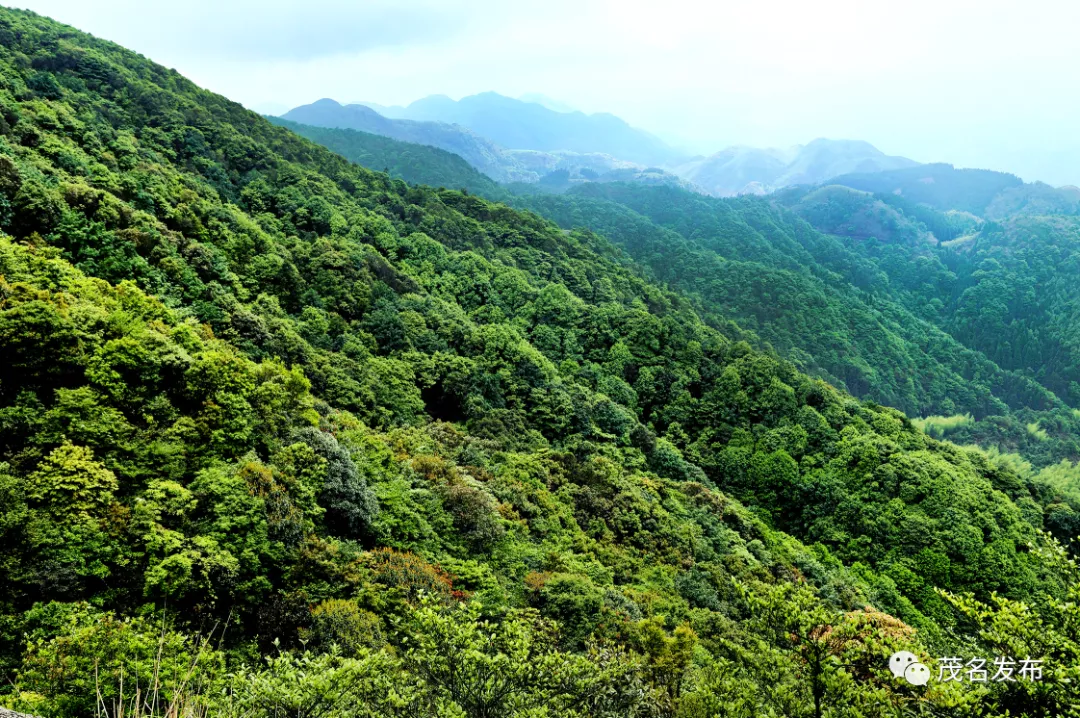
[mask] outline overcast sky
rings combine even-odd
[[[306,0],[297,3],[280,0],[12,0],[19,5],[119,43],[183,73],[201,85],[261,111],[279,111],[324,97],[399,105],[436,92],[456,98],[490,89],[513,97],[536,91],[587,112],[606,111],[696,152],[712,152],[732,144],[784,147],[819,137],[865,139],[890,154],[1015,172],[1027,180],[1080,184],[1080,3],[1073,0],[802,0],[667,0],[649,3],[619,0]]]

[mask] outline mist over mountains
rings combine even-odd
[[[282,115],[284,119],[310,126],[358,130],[406,142],[437,147],[459,155],[477,169],[498,181],[535,181],[540,178],[524,170],[491,141],[461,126],[438,122],[427,122],[387,117],[364,105],[342,105],[331,99],[323,99],[314,103],[296,108]]]
[[[456,124],[467,128],[505,148],[549,151],[562,150],[586,153],[602,153],[643,165],[663,165],[677,161],[682,154],[650,133],[633,127],[618,117],[605,113],[559,112],[537,103],[510,98],[493,92],[485,92],[455,101],[444,95],[433,95],[418,100],[403,108],[387,108],[395,118]]]
[[[865,141],[820,139],[785,150],[731,147],[705,158],[697,158],[676,168],[675,172],[702,187],[708,192],[720,196],[729,196],[741,194],[764,194],[781,187],[799,184],[815,184],[839,175],[856,172],[872,172],[916,166],[917,162],[901,157],[889,157]]]
[[[404,141],[430,145],[459,154],[477,169],[501,182],[537,182],[549,172],[568,172],[571,179],[586,181],[610,171],[662,170],[683,180],[682,186],[718,196],[767,193],[784,186],[818,183],[842,174],[889,170],[917,166],[914,160],[886,155],[865,141],[821,139],[783,150],[731,146],[708,156],[689,156],[648,132],[634,127],[612,114],[575,112],[554,100],[535,93],[516,100],[490,91],[454,100],[444,95],[431,95],[404,106],[388,106],[370,102],[342,105],[328,98],[284,113],[283,118],[312,126],[356,129]]]

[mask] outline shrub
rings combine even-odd
[[[545,617],[555,620],[560,625],[563,644],[574,647],[581,647],[599,623],[604,602],[604,593],[585,576],[569,574],[559,574],[548,579],[540,590],[541,611]]]
[[[370,568],[374,582],[390,587],[399,589],[407,600],[414,600],[424,593],[447,599],[452,595],[452,577],[440,568],[429,563],[411,552],[401,552],[383,547],[364,556],[364,563]]]
[[[380,619],[373,613],[360,609],[354,601],[338,599],[331,599],[316,605],[312,610],[312,623],[310,628],[301,630],[301,639],[309,643],[313,648],[327,651],[333,646],[337,646],[343,655],[355,655],[364,647],[378,648],[385,643]]]
[[[17,690],[40,694],[42,698],[41,713],[81,716],[95,715],[103,705],[113,715],[150,712],[148,704],[187,706],[193,710],[203,697],[214,690],[223,676],[224,657],[209,645],[209,639],[184,635],[142,618],[118,619],[110,614],[102,614],[91,621],[76,625],[69,631],[48,640],[39,640],[28,645],[22,669],[16,681]]]

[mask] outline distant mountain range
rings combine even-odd
[[[438,148],[459,155],[476,169],[501,183],[538,183],[550,173],[560,173],[548,183],[551,188],[574,182],[616,178],[647,183],[673,184],[711,195],[767,194],[785,186],[822,183],[840,175],[904,169],[919,166],[914,160],[886,155],[865,141],[819,139],[784,150],[733,146],[709,156],[687,158],[650,133],[635,128],[613,115],[560,110],[568,107],[536,93],[516,99],[489,92],[454,100],[443,95],[428,96],[403,107],[366,102],[343,105],[329,98],[283,113],[282,118],[314,127],[351,129]]]
[[[505,154],[503,149],[487,138],[479,135],[464,127],[441,122],[389,118],[368,106],[357,104],[343,105],[331,99],[323,99],[314,103],[295,108],[282,115],[283,119],[302,124],[317,127],[357,130],[405,142],[431,146],[457,154],[475,168],[499,182],[537,182],[541,176],[524,168],[513,158]]]
[[[369,103],[343,105],[329,98],[293,109],[281,115],[282,119],[313,127],[357,130],[405,142],[435,147],[458,155],[479,171],[500,182],[536,183],[551,172],[566,172],[570,181],[588,181],[616,171],[612,176],[631,181],[638,177],[649,183],[668,183],[692,189],[698,188],[674,174],[631,159],[667,152],[655,137],[632,128],[613,116],[555,112],[537,104],[486,93],[475,97],[485,104],[502,107],[502,121],[476,121],[477,125],[502,126],[503,130],[495,133],[502,142],[456,121],[462,113],[447,112],[443,115],[455,121],[416,118],[441,116],[436,110],[444,104],[439,98],[427,98],[406,108]],[[553,130],[547,139],[540,136],[544,117],[571,117],[560,131],[562,139],[556,139]],[[468,97],[461,101],[467,110],[483,114]],[[626,151],[622,156],[608,152],[604,148],[616,147],[620,141]],[[613,124],[618,131],[605,135],[602,128]],[[583,151],[575,148],[586,148],[596,141],[598,149]],[[640,147],[633,149],[635,132]],[[413,119],[401,117],[411,112]],[[558,142],[565,142],[568,147],[559,147]]]
[[[573,107],[568,104],[539,93],[527,93],[520,96],[518,99],[524,102],[539,104],[551,110],[558,112],[568,113],[577,111],[577,108]]]
[[[682,154],[648,132],[635,128],[614,115],[605,113],[587,114],[577,111],[565,112],[551,108],[560,106],[544,96],[526,95],[534,101],[510,98],[490,91],[454,100],[444,95],[432,95],[413,102],[406,107],[370,104],[366,105],[389,118],[456,124],[469,129],[505,148],[608,154],[623,160],[647,166],[667,166],[682,160]]]
[[[731,147],[707,157],[696,158],[674,168],[675,173],[689,180],[709,193],[718,196],[732,196],[742,194],[765,194],[786,186],[805,184],[817,184],[843,174],[877,172],[918,166],[918,162],[905,158],[886,155],[865,141],[817,139],[807,144],[786,150]]]
[[[701,192],[690,182],[660,168],[649,168],[602,153],[581,153],[569,151],[506,150],[458,125],[386,118],[365,105],[345,105],[326,99],[293,110],[271,120],[323,145],[352,161],[375,170],[387,170],[391,175],[416,183],[466,189],[492,199],[502,199],[506,193],[493,179],[526,192],[531,185],[538,191],[561,192],[579,183],[592,181],[607,182],[623,181],[654,185],[668,185]]]

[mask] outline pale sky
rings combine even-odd
[[[260,111],[279,111],[324,97],[402,105],[431,93],[458,97],[490,90],[514,97],[536,91],[587,112],[609,111],[678,145],[706,154],[732,144],[784,147],[822,137],[867,140],[889,154],[1014,172],[1027,180],[1080,184],[1080,2],[1069,0],[803,0],[667,0],[647,3],[630,0],[306,0],[297,3],[280,0],[13,0],[16,4],[117,42],[181,72],[199,84]]]

